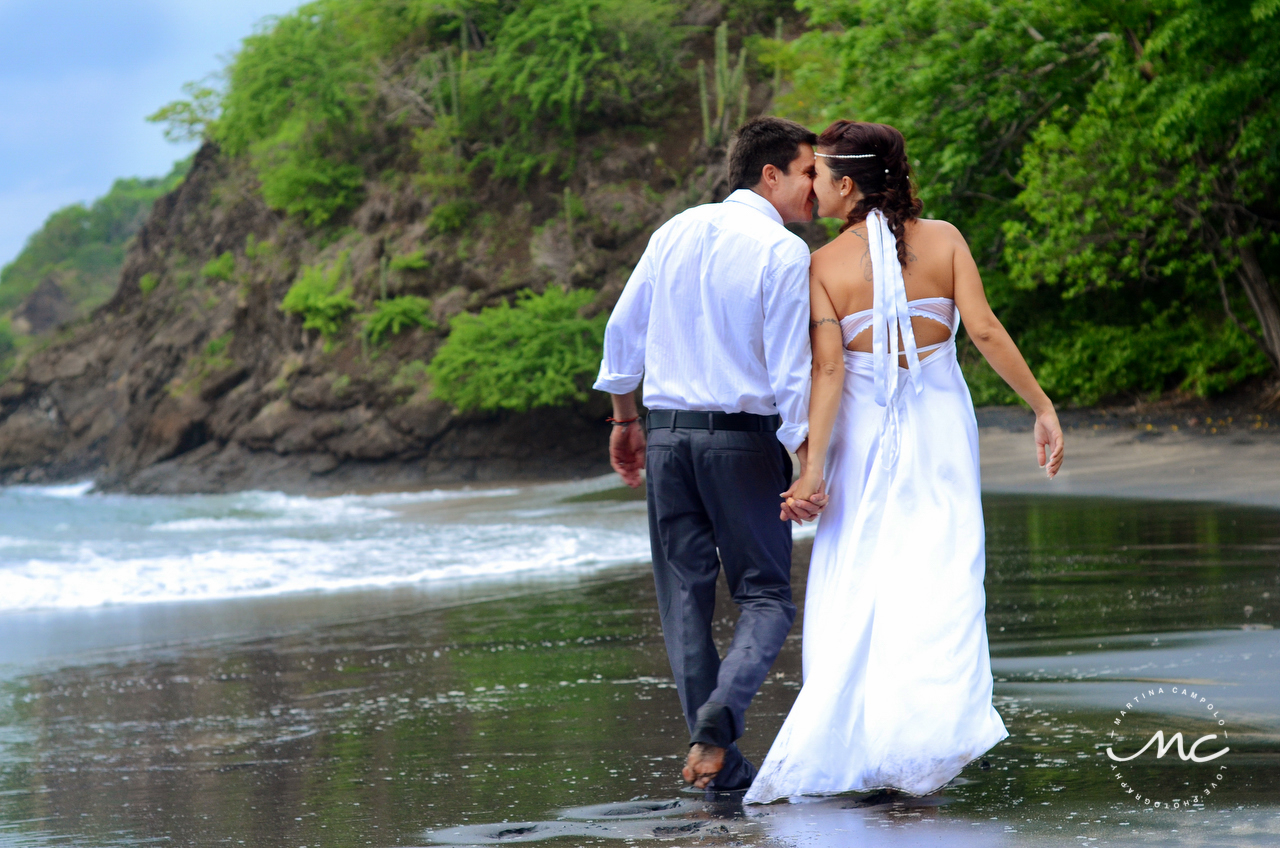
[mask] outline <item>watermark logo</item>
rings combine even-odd
[[[1113,721],[1105,751],[1113,778],[1133,802],[1152,809],[1179,809],[1201,805],[1222,786],[1228,769],[1223,759],[1230,751],[1225,717],[1209,696],[1190,687],[1162,685],[1143,690],[1127,702]],[[1192,706],[1191,717],[1185,716],[1186,706]]]

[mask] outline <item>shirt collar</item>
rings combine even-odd
[[[784,224],[782,217],[771,203],[760,195],[749,189],[739,189],[732,192],[723,202],[729,202],[740,203],[750,207],[770,218],[780,225]]]

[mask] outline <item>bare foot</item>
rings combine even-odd
[[[725,749],[701,743],[695,743],[690,747],[686,764],[682,770],[684,780],[699,789],[704,789],[724,767]]]

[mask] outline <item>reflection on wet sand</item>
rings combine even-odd
[[[1280,751],[1278,614],[1280,514],[1263,510],[1187,504],[993,497],[987,500],[990,553],[988,604],[998,704],[1013,735],[939,794],[928,798],[842,796],[744,808],[732,799],[680,794],[679,771],[685,732],[667,670],[650,580],[643,569],[616,572],[611,580],[538,587],[536,592],[424,610],[391,593],[350,596],[329,623],[208,637],[206,624],[184,641],[15,666],[0,681],[0,845],[129,845],[160,840],[185,845],[309,846],[535,842],[555,846],[658,839],[681,845],[1280,845]],[[1212,693],[1230,724],[1229,778],[1215,795],[1187,810],[1148,809],[1117,786],[1104,752],[1118,710],[1151,687],[1176,685]],[[800,686],[798,627],[750,712],[744,751],[760,759]],[[1187,701],[1150,699],[1133,717],[1128,745],[1135,751],[1154,729],[1195,720]],[[1129,780],[1174,798],[1196,779],[1174,756],[1135,767]],[[307,605],[329,602],[301,596],[272,603],[294,606],[286,620],[305,622]],[[717,637],[729,636],[732,606],[724,596]],[[201,606],[200,620],[218,617],[218,605]],[[245,602],[221,606],[230,621]],[[806,561],[807,544],[797,544],[797,565]]]

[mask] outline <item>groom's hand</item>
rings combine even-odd
[[[618,473],[626,484],[632,488],[638,488],[642,483],[641,471],[645,465],[646,439],[643,428],[636,422],[623,425],[614,425],[611,433],[609,449],[612,468]]]
[[[828,496],[825,492],[825,481],[820,489],[808,499],[801,499],[794,497],[795,484],[780,495],[782,499],[780,520],[787,521],[794,521],[798,524],[816,519],[828,503]]]
[[[787,521],[794,521],[798,524],[816,519],[828,503],[828,496],[825,491],[825,480],[808,499],[799,498],[794,495],[799,485],[798,479],[793,485],[779,495],[782,499],[780,520]]]
[[[781,521],[794,521],[798,524],[811,520],[815,520],[827,504],[828,498],[825,492],[825,481],[809,499],[802,499],[793,497],[800,481],[796,480],[786,491],[779,494],[782,499],[780,516]],[[800,463],[800,477],[803,478],[808,468],[808,438],[796,450],[796,455]]]

